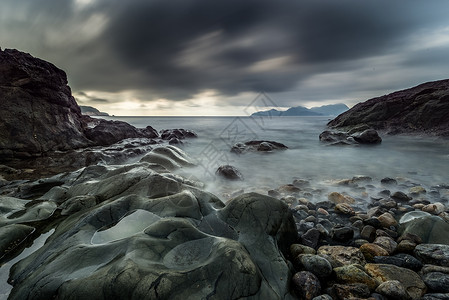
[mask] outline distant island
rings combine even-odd
[[[260,111],[252,114],[251,116],[336,116],[348,110],[349,108],[348,106],[342,103],[338,103],[340,104],[325,105],[318,107],[313,107],[309,109],[305,107],[301,106],[292,107],[285,111],[282,111],[274,109],[269,110],[265,111]]]
[[[93,107],[89,106],[80,106],[81,112],[83,115],[94,116],[109,116],[109,114],[105,112],[101,112],[97,109]]]

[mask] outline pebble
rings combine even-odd
[[[368,240],[369,242],[373,242],[376,237],[376,228],[370,225],[365,225],[362,230],[360,234],[361,238]]]
[[[424,263],[437,265],[442,266],[449,267],[449,245],[435,244],[421,244],[415,247],[414,255]]]
[[[333,299],[365,299],[369,297],[370,295],[370,291],[368,287],[364,284],[358,283],[354,283],[356,284],[335,284],[330,288],[328,293],[332,296]]]
[[[292,244],[290,247],[290,252],[293,257],[296,257],[300,255],[301,254],[316,254],[316,250],[310,247],[304,245],[298,244]]]
[[[444,293],[449,293],[449,275],[444,273],[438,272],[432,272],[428,273],[423,276],[423,280],[431,292]]]
[[[382,283],[376,288],[376,292],[385,296],[389,298],[389,299],[404,300],[409,300],[410,296],[409,295],[402,284],[397,280],[390,280]]]
[[[331,260],[329,260],[333,267],[337,267],[350,264],[356,264],[365,265],[366,263],[365,259],[361,251],[357,248],[348,246],[349,247],[343,246],[322,246],[317,250],[317,254],[326,256],[330,256]]]
[[[429,204],[422,207],[421,210],[432,214],[437,215],[444,212],[446,209],[445,205],[439,202],[434,203],[430,204]]]
[[[302,267],[307,271],[314,273],[316,276],[321,278],[330,276],[332,272],[332,266],[328,260],[318,255],[308,254],[302,254],[304,255],[300,255],[299,260],[301,264]]]
[[[417,259],[410,255],[402,253],[398,254],[394,255],[396,256],[378,256],[374,257],[374,262],[377,264],[391,264],[399,267],[403,267],[417,272],[418,271],[422,268],[423,264]]]
[[[346,203],[339,203],[335,206],[334,210],[338,213],[346,215],[354,215],[355,213],[354,209],[348,204]]]
[[[365,267],[366,272],[372,277],[380,282],[395,280],[399,281],[404,287],[412,299],[419,299],[425,292],[427,288],[421,278],[418,274],[411,270],[393,265],[385,264],[366,264]]]
[[[292,281],[293,289],[298,297],[305,300],[310,300],[320,295],[321,291],[321,285],[319,280],[313,273],[306,271],[302,271],[297,273],[293,276]]]
[[[307,232],[301,236],[301,242],[302,244],[312,248],[316,248],[318,244],[320,236],[320,234],[319,230],[315,228],[310,228],[312,229],[307,230]]]
[[[355,203],[355,199],[349,196],[336,192],[333,192],[328,195],[328,200],[335,204],[344,203],[351,204]]]
[[[343,227],[334,227],[331,232],[331,238],[337,241],[345,243],[351,241],[354,236],[354,231],[352,228],[345,226]]]
[[[354,264],[347,265],[340,267],[334,268],[334,272],[338,282],[347,284],[358,283],[362,283],[368,286],[369,290],[373,290],[377,287],[378,283],[371,277],[365,272],[364,268],[360,265]]]
[[[376,244],[372,243],[367,243],[360,246],[360,250],[363,254],[366,260],[369,261],[374,261],[374,257],[379,256],[387,256],[389,255],[388,251]]]
[[[395,192],[395,193],[391,195],[391,198],[397,201],[401,201],[406,202],[412,199],[412,198],[408,196],[404,193],[400,191],[399,191]]]
[[[379,216],[378,219],[382,227],[389,228],[392,226],[397,226],[398,224],[398,222],[396,220],[390,213],[386,212]]]
[[[380,236],[376,238],[373,243],[380,246],[381,247],[387,251],[389,255],[393,254],[395,251],[397,247],[397,243],[391,238],[386,236]]]

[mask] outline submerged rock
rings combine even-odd
[[[230,165],[225,165],[218,167],[218,168],[215,173],[219,176],[226,179],[233,180],[243,180],[243,176],[239,170],[234,167]]]
[[[271,152],[277,150],[284,150],[289,148],[284,144],[273,141],[253,140],[255,141],[250,141],[242,143],[237,143],[231,148],[231,152],[238,154],[242,154],[248,152]]]

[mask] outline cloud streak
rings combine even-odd
[[[6,47],[15,47],[54,62],[68,72],[71,85],[75,91],[94,90],[113,93],[133,89],[146,100],[166,99],[176,101],[190,99],[208,90],[213,90],[232,106],[238,94],[263,91],[277,95],[282,105],[298,105],[299,100],[316,101],[347,97],[351,99],[367,92],[381,91],[406,87],[421,82],[447,77],[449,59],[446,54],[449,47],[447,13],[449,5],[446,1],[425,2],[413,0],[407,2],[330,0],[315,1],[309,0],[275,2],[271,0],[224,1],[190,0],[151,1],[83,0],[69,1],[47,0],[19,1],[5,0],[0,19],[0,34]],[[397,78],[398,70],[404,70],[404,79]],[[296,97],[283,97],[293,91],[298,92]],[[416,70],[414,77],[407,74],[407,70]],[[383,60],[390,60],[387,66]]]

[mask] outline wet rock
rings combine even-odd
[[[329,262],[331,263],[333,267],[340,267],[344,265],[354,264],[358,264],[363,265],[366,263],[365,259],[362,253],[359,249],[354,247],[336,246],[322,246],[317,250],[317,254],[326,257],[324,258],[329,258]]]
[[[67,216],[77,212],[85,210],[90,208],[96,205],[97,203],[97,198],[94,196],[86,195],[82,195],[80,196],[76,196],[71,198],[66,201],[59,207],[61,210],[61,215],[63,216]]]
[[[362,232],[360,234],[361,238],[368,240],[369,242],[373,242],[376,237],[376,228],[370,225],[365,225],[361,231]]]
[[[410,255],[402,253],[400,253],[393,256],[378,256],[374,257],[374,262],[377,264],[391,264],[396,266],[405,268],[410,269],[416,272],[420,270],[421,270],[422,266],[423,266],[421,262],[414,257]]]
[[[377,287],[378,283],[372,278],[367,274],[361,265],[351,264],[352,265],[347,265],[340,267],[334,268],[335,275],[338,282],[346,284],[359,283],[364,284],[368,286],[370,290],[374,290]]]
[[[352,228],[345,226],[341,227],[334,227],[331,231],[331,238],[337,241],[344,243],[349,242],[354,236],[354,231]]]
[[[349,204],[345,203],[339,203],[335,206],[334,210],[338,213],[345,215],[355,215],[355,211],[354,210]]]
[[[398,224],[398,222],[396,220],[390,213],[386,212],[379,216],[378,219],[380,222],[382,227],[389,228],[392,226],[397,226]]]
[[[253,140],[254,141],[250,141],[243,143],[237,143],[232,146],[231,151],[232,152],[238,154],[242,154],[248,152],[272,152],[276,150],[285,150],[289,148],[284,144],[273,141]]]
[[[417,246],[414,251],[415,256],[419,259],[424,263],[436,265],[449,267],[449,246],[440,244],[421,244]]]
[[[328,200],[333,203],[336,204],[342,203],[351,204],[355,203],[355,199],[349,196],[341,194],[337,192],[333,192],[328,195]]]
[[[385,249],[388,253],[390,255],[394,253],[397,247],[397,243],[391,238],[386,236],[378,236],[374,241],[373,243]]]
[[[293,194],[297,193],[301,191],[301,189],[297,187],[292,184],[288,184],[279,187],[278,190],[280,193]]]
[[[417,244],[412,241],[408,240],[403,240],[399,242],[397,247],[397,251],[401,253],[413,253],[414,250]]]
[[[17,247],[35,230],[33,227],[21,224],[13,224],[0,227],[0,258],[12,251]]]
[[[316,252],[316,250],[310,247],[304,245],[298,244],[292,244],[290,247],[290,252],[292,256],[292,257],[296,257],[302,254],[315,254]]]
[[[369,297],[370,295],[370,291],[368,287],[364,284],[358,283],[354,283],[356,284],[335,284],[330,288],[329,293],[332,297],[334,299],[342,300],[347,299],[365,299]]]
[[[424,194],[427,192],[426,189],[421,186],[414,186],[416,187],[411,187],[409,190],[410,193],[415,195]]]
[[[230,165],[221,165],[223,166],[219,166],[215,173],[219,176],[226,179],[231,180],[243,180],[243,176],[240,171],[236,168]]]
[[[332,267],[329,261],[322,257],[318,255],[308,254],[302,254],[304,255],[300,255],[299,260],[301,264],[302,268],[304,268],[304,270],[308,271],[314,274],[318,277],[321,278],[328,277],[332,272]]]
[[[378,144],[382,142],[381,138],[378,134],[376,130],[372,129],[368,129],[358,133],[352,135],[352,136],[356,142],[360,143],[361,144]]]
[[[142,158],[141,158],[140,162],[145,162],[158,165],[170,171],[184,167],[189,167],[195,165],[192,158],[191,158],[183,151],[175,146],[169,145],[170,146],[165,146],[154,148],[151,152],[147,154]]]
[[[399,281],[395,280],[390,280],[382,283],[376,288],[376,292],[385,296],[389,298],[390,299],[405,300],[409,300],[410,298],[409,294],[407,292],[404,287]]]
[[[434,202],[436,203],[429,204],[422,207],[422,211],[427,212],[431,214],[437,215],[444,212],[446,209],[445,205],[439,202]]]
[[[394,178],[385,177],[387,178],[383,178],[381,181],[381,184],[386,185],[397,185],[397,180],[393,179]],[[388,194],[389,196],[389,193]]]
[[[438,272],[431,272],[424,275],[423,278],[424,283],[426,284],[429,289],[430,292],[439,293],[449,293],[449,274],[442,273]]]
[[[124,166],[110,166],[93,180],[89,171],[73,175],[80,183],[71,186],[59,196],[58,203],[73,202],[80,196],[93,196],[99,201],[97,205],[62,218],[54,233],[41,248],[15,265],[11,270],[11,281],[14,285],[9,299],[27,299],[39,294],[42,299],[80,297],[87,295],[91,298],[174,298],[194,294],[201,298],[213,295],[218,298],[251,297],[268,299],[290,297],[288,280],[292,275],[292,270],[285,259],[287,249],[296,238],[294,222],[288,207],[280,201],[266,196],[255,194],[245,194],[230,200],[226,206],[216,197],[199,189],[187,180],[173,174],[160,174],[148,168],[148,162]],[[44,201],[26,207],[27,212],[8,220],[13,223],[28,220],[38,212],[41,218],[50,216],[42,214],[50,201]],[[120,223],[126,218],[130,220],[139,212],[145,217],[134,222]],[[121,223],[134,226],[123,232]]]
[[[309,300],[313,299],[315,297],[319,296],[321,292],[321,285],[318,279],[312,272],[302,271],[295,274],[292,279],[292,285],[294,290],[296,294],[300,299]]]
[[[167,140],[176,139],[180,140],[188,138],[196,138],[197,134],[194,132],[190,130],[180,129],[165,129],[160,131],[160,136],[163,140]]]
[[[421,274],[426,274],[432,272],[438,272],[446,274],[449,274],[449,267],[440,266],[432,265],[424,265],[424,266],[421,270]]]
[[[412,198],[408,196],[404,193],[400,191],[398,191],[391,195],[391,198],[397,201],[404,202],[406,202],[412,199]]]
[[[449,232],[449,223],[446,222],[439,217],[435,216],[424,216],[424,217],[412,219],[412,220],[402,224],[402,234],[406,234],[408,233],[413,234],[419,236],[423,243],[436,244],[444,244],[449,245],[449,235],[446,233]],[[404,214],[403,218],[406,216]]]
[[[371,243],[367,243],[360,246],[360,250],[363,254],[366,260],[369,261],[374,261],[374,257],[379,256],[388,256],[389,254],[387,250],[376,244]]]
[[[368,274],[376,280],[380,282],[384,282],[388,281],[395,280],[399,281],[403,286],[412,299],[419,299],[426,291],[426,286],[418,274],[408,269],[386,264],[366,264],[365,269]]]
[[[316,248],[318,244],[320,236],[320,234],[319,230],[315,228],[312,228],[308,230],[307,229],[306,233],[301,236],[301,243],[311,248]]]
[[[319,140],[322,142],[328,143],[330,145],[348,145],[355,144],[355,142],[351,139],[349,139],[350,135],[344,132],[326,130],[319,135]]]
[[[449,299],[449,293],[428,293],[430,294],[426,294],[420,299],[423,300],[445,300]]]

